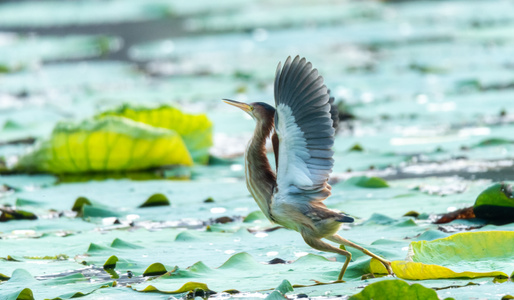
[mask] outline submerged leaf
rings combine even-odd
[[[141,122],[153,126],[172,130],[179,134],[182,138],[194,161],[200,163],[207,163],[209,156],[208,150],[212,145],[212,124],[205,114],[188,114],[183,112],[177,108],[167,105],[163,105],[153,108],[138,106],[132,106],[126,104],[115,110],[105,112],[99,115],[99,117],[112,116],[119,116],[131,119],[137,122]]]
[[[123,118],[115,117],[107,117],[97,120],[87,120],[77,125],[70,123],[59,123],[55,128],[50,139],[41,144],[34,152],[20,158],[17,168],[22,170],[58,173],[103,172],[107,171],[138,170],[167,165],[192,165],[192,159],[179,135],[172,131],[153,127]]]
[[[367,300],[371,299],[378,300],[399,300],[403,299],[408,300],[429,300],[433,299],[435,300],[439,299],[435,291],[419,284],[415,284],[409,285],[408,283],[401,280],[383,280],[385,281],[375,282],[365,287],[361,292],[350,297],[349,300]]]

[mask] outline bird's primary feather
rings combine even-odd
[[[278,149],[274,152],[278,153],[277,176],[277,190],[274,199],[278,201],[294,201],[299,203],[305,201],[309,202],[314,200],[319,201],[323,200],[330,195],[330,187],[327,182],[333,166],[333,153],[331,149],[334,143],[334,123],[331,111],[333,110],[328,90],[324,84],[323,79],[308,61],[297,56],[293,61],[289,56],[282,68],[278,66],[275,79],[275,102],[276,106],[275,119],[275,129],[278,140]]]

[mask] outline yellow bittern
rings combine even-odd
[[[343,222],[353,222],[353,218],[327,208],[322,201],[331,195],[331,186],[327,183],[332,170],[334,153],[331,149],[334,143],[335,128],[338,122],[337,109],[334,105],[334,98],[330,97],[329,92],[317,70],[312,68],[312,64],[297,56],[293,60],[289,56],[282,69],[279,62],[274,83],[275,108],[263,102],[245,103],[224,99],[226,103],[237,107],[248,113],[257,123],[254,134],[247,147],[245,154],[245,171],[247,188],[264,214],[270,221],[299,232],[307,244],[315,249],[344,255],[346,259],[337,280],[341,280],[351,259],[351,253],[323,241],[325,239],[341,245],[353,247],[378,260],[385,266],[389,274],[393,274],[390,262],[341,237],[337,234]],[[272,170],[266,155],[266,139],[271,136],[277,172]]]

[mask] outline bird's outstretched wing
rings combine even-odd
[[[276,109],[275,116],[275,131],[278,137],[278,147],[274,142],[275,154],[278,158],[277,169],[277,196],[284,199],[293,194],[295,201],[304,201],[323,200],[330,195],[330,187],[327,182],[333,166],[333,153],[331,149],[334,143],[335,130],[331,112],[332,108],[328,91],[316,69],[313,69],[311,63],[296,56],[293,61],[289,56],[283,67],[279,64],[276,73],[274,89]]]

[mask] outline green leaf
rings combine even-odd
[[[81,212],[84,205],[88,205],[91,206],[92,204],[90,200],[85,197],[83,197],[81,196],[76,199],[71,210],[77,212]]]
[[[353,151],[358,152],[363,152],[364,150],[364,149],[361,145],[357,143],[358,144],[354,144],[351,148],[350,147],[348,151],[351,152]]]
[[[143,289],[137,291],[141,292],[160,292],[172,294],[176,294],[183,293],[191,291],[200,290],[207,291],[211,291],[207,286],[206,284],[197,282],[187,282],[178,289],[173,291],[166,291],[160,290],[154,286],[153,285],[149,285]]]
[[[114,217],[118,217],[122,216],[118,213],[105,208],[103,208],[87,205],[83,205],[82,208],[81,213],[79,214],[82,218],[86,219],[87,218],[100,218]]]
[[[289,292],[293,292],[294,290],[291,284],[288,280],[283,280],[282,282],[275,290],[280,292],[283,296],[284,295]]]
[[[127,242],[118,238],[115,238],[111,244],[112,249],[113,248],[124,249],[140,249],[144,248],[144,247],[134,244]]]
[[[55,128],[50,139],[42,144],[33,152],[20,158],[16,169],[56,173],[72,173],[138,170],[167,165],[192,165],[191,157],[181,138],[173,131],[153,127],[127,119],[118,117],[106,117],[98,120],[87,120],[77,125],[70,123],[59,123]]]
[[[482,141],[475,146],[476,147],[497,146],[500,145],[513,144],[514,142],[513,140],[511,140],[500,138],[490,138],[492,139],[487,139]]]
[[[248,223],[255,222],[253,221],[260,220],[266,220],[266,218],[262,211],[258,210],[259,211],[254,211],[249,214],[244,218],[243,222]]]
[[[168,105],[164,105],[154,108],[139,106],[133,106],[126,104],[114,110],[104,112],[97,117],[101,118],[107,116],[119,116],[131,119],[137,122],[141,122],[155,127],[164,128],[172,130],[179,134],[182,138],[194,161],[200,163],[204,164],[208,162],[209,155],[208,151],[212,144],[212,124],[205,114],[197,114],[197,115],[185,113],[177,108]]]
[[[512,185],[501,183],[496,183],[480,193],[475,202],[473,209],[476,217],[493,221],[514,222],[514,194],[512,189]]]
[[[170,206],[170,202],[166,196],[160,193],[156,193],[158,194],[154,194],[147,199],[144,203],[139,206],[139,207],[143,208],[144,207],[166,206]]]
[[[115,255],[111,255],[104,264],[103,267],[105,269],[114,269],[116,266],[117,261],[118,263],[118,259]]]
[[[268,295],[265,299],[266,300],[283,300],[287,299],[280,291],[276,290],[273,291],[273,292]]]
[[[358,177],[352,177],[346,180],[341,184],[344,186],[353,186],[365,188],[384,188],[389,187],[389,186],[386,181],[378,177],[356,176]]]
[[[1,273],[0,274],[0,281],[6,281],[10,279],[10,277],[5,275]]]
[[[8,295],[6,300],[34,300],[33,292],[28,288],[26,288],[17,293],[11,294],[9,297]]]
[[[165,274],[167,271],[164,265],[160,263],[153,263],[143,272],[143,276],[155,276]]]
[[[0,222],[6,222],[12,220],[36,220],[37,216],[33,213],[27,211],[19,210],[9,208],[5,207],[7,208],[0,208]]]
[[[514,267],[511,257],[514,252],[514,231],[483,231],[481,232],[463,232],[444,238],[428,241],[411,242],[407,261],[392,261],[393,272],[400,278],[412,280],[451,278],[507,277]],[[385,268],[380,264],[372,261],[370,266],[373,273],[385,273]]]
[[[439,299],[436,292],[419,284],[414,284],[410,285],[406,282],[401,280],[385,280],[383,281],[373,283],[365,287],[361,292],[350,297],[349,300],[404,300],[437,300]]]

